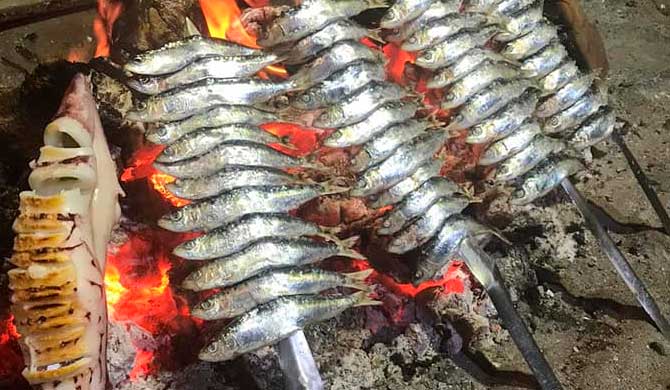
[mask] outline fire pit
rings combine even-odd
[[[119,120],[128,106],[129,93],[115,90],[114,67],[97,57],[108,57],[119,62],[129,53],[154,48],[188,34],[187,16],[202,32],[251,46],[256,42],[240,23],[241,8],[263,6],[225,1],[120,2],[100,0],[95,10],[70,13],[97,4],[81,4],[58,11],[48,10],[42,14],[54,18],[3,32],[2,65],[7,70],[2,91],[0,132],[9,139],[0,174],[3,202],[2,256],[10,257],[12,237],[9,227],[16,214],[18,191],[26,187],[28,161],[35,157],[41,141],[41,130],[52,116],[69,81],[77,71],[92,75],[100,112],[126,196],[122,201],[123,218],[110,239],[105,279],[110,324],[107,357],[110,384],[116,389],[284,388],[277,352],[268,347],[229,362],[209,363],[196,359],[212,328],[190,314],[190,307],[204,296],[177,287],[196,266],[172,255],[171,249],[193,235],[166,232],[155,225],[159,217],[190,202],[173,196],[165,187],[175,179],[151,166],[161,149],[144,141],[139,130]],[[305,332],[328,389],[377,388],[483,388],[490,386],[534,388],[534,381],[498,319],[492,303],[461,262],[454,262],[440,280],[411,285],[404,259],[373,255],[380,252],[371,238],[364,234],[360,243],[371,260],[329,260],[327,268],[338,271],[376,270],[369,279],[383,305],[350,311],[337,318],[308,328]],[[537,207],[511,206],[489,192],[475,212],[502,230],[513,244],[510,248],[497,243],[489,248],[496,256],[520,311],[529,324],[566,388],[654,388],[655,384],[668,385],[666,345],[605,264],[597,246],[581,225],[579,215],[558,195],[545,198]],[[663,291],[664,255],[670,243],[658,229],[647,226],[649,216],[632,225],[618,222],[622,218],[607,205],[602,216],[614,215],[609,224],[656,291]],[[300,217],[349,232],[360,231],[378,216],[360,201],[341,196],[316,199],[297,211]],[[0,355],[0,388],[18,389],[29,388],[21,378],[22,361],[7,299],[0,301]],[[485,173],[473,169],[481,151],[455,138],[445,146],[448,176],[476,191]],[[324,135],[291,125],[274,125],[272,132],[288,139],[302,154],[309,152]],[[593,152],[597,172],[584,183],[585,193],[594,198],[624,196],[596,188],[611,189],[606,178],[622,166],[612,169],[600,161],[597,150]],[[392,80],[412,83],[412,70],[403,68],[405,53],[394,52],[391,46],[384,49]],[[348,156],[336,150],[323,150],[319,158],[335,168]],[[632,383],[625,373],[633,370],[645,377],[643,384]],[[266,69],[266,78],[285,78],[283,69]],[[9,297],[5,275],[0,276],[0,297]],[[589,374],[600,369],[618,373],[605,378]],[[631,176],[616,185],[635,188]],[[361,22],[376,20],[378,15],[362,15]],[[609,29],[614,16],[607,16],[604,21]],[[640,6],[639,14],[652,11]],[[31,21],[45,18],[28,15]]]

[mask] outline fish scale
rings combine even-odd
[[[190,38],[141,55],[126,66],[127,70],[150,75],[129,79],[130,88],[155,95],[137,102],[125,119],[148,123],[147,139],[166,146],[153,165],[158,169],[178,179],[165,187],[172,193],[193,202],[159,219],[158,225],[173,232],[206,231],[204,235],[182,243],[173,249],[173,254],[187,260],[202,260],[206,263],[186,277],[182,287],[198,291],[224,287],[222,291],[194,307],[191,314],[207,320],[236,317],[199,355],[202,360],[228,360],[242,353],[275,343],[309,323],[331,318],[349,307],[379,304],[369,297],[364,280],[372,270],[348,274],[328,271],[297,269],[334,256],[365,258],[351,248],[358,237],[342,241],[324,231],[320,226],[289,215],[290,211],[317,197],[347,190],[328,183],[306,182],[283,169],[316,167],[310,161],[290,156],[267,145],[276,145],[280,139],[257,126],[277,119],[276,115],[253,106],[268,106],[268,100],[297,87],[305,88],[315,82],[311,77],[327,77],[348,58],[345,54],[360,55],[361,60],[376,59],[378,55],[359,43],[340,40],[361,37],[365,30],[347,31],[338,11],[347,16],[363,3],[346,0],[331,4],[323,18],[341,21],[329,31],[340,35],[305,40],[295,48],[298,55],[308,56],[333,45],[328,62],[314,65],[304,78],[275,82],[250,78],[250,74],[277,59],[278,55],[206,38]],[[344,287],[367,291],[327,298],[317,296],[321,291]],[[383,79],[383,64],[375,68],[363,67],[371,79]],[[254,331],[250,333],[234,324],[252,324]],[[308,0],[304,7],[313,9],[319,0]],[[362,9],[380,5],[372,1]],[[216,350],[221,342],[226,348]]]

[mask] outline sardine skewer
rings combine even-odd
[[[461,243],[459,251],[469,269],[475,277],[485,288],[495,307],[511,336],[543,390],[562,390],[561,385],[543,354],[540,350],[532,335],[515,309],[508,292],[504,286],[503,278],[493,259],[478,245],[465,238]]]
[[[648,290],[643,281],[639,278],[630,264],[618,248],[612,239],[593,213],[590,207],[584,198],[574,186],[568,177],[561,182],[561,185],[565,191],[571,198],[583,216],[587,226],[592,233],[598,240],[600,245],[623,280],[631,291],[635,294],[638,301],[666,339],[670,340],[670,324],[661,312],[653,297]]]
[[[285,388],[289,390],[322,390],[324,386],[310,348],[303,331],[299,330],[287,338],[280,341],[278,345],[279,351],[279,360],[280,366],[285,378]]]

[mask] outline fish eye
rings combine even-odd
[[[143,76],[138,79],[140,83],[144,84],[148,84],[151,80],[148,76]]]
[[[156,134],[160,136],[166,136],[167,134],[167,129],[165,127],[161,127],[156,130]]]
[[[423,58],[427,61],[432,61],[433,59],[433,54],[430,50],[429,52],[424,53]]]
[[[397,13],[395,10],[391,9],[384,15],[383,19],[388,20],[392,20],[396,18]]]
[[[453,92],[451,92],[447,94],[446,97],[447,100],[454,100],[456,98],[456,94]]]
[[[472,135],[480,135],[483,131],[483,130],[480,126],[476,126],[478,127],[471,128],[469,132]]]
[[[141,101],[137,103],[136,106],[137,109],[143,110],[147,108],[147,103],[145,101]]]
[[[183,220],[184,215],[183,211],[180,209],[170,215],[169,214],[169,219],[173,221],[180,221],[182,218]]]
[[[142,57],[138,55],[138,56],[133,57],[131,60],[131,62],[135,63],[139,63],[142,62]]]
[[[193,241],[188,241],[182,244],[184,249],[190,250],[188,249],[193,249],[197,246],[196,245],[195,241],[191,240]]]
[[[165,149],[162,152],[162,154],[167,155],[169,156],[174,154],[174,152],[172,148],[169,147]]]
[[[212,301],[208,300],[207,300],[200,303],[200,307],[205,310],[207,310],[211,309],[214,305]]]
[[[526,195],[526,193],[524,189],[520,188],[514,191],[512,195],[513,198],[518,199],[524,198]]]
[[[459,114],[455,116],[454,119],[455,122],[460,122],[464,120],[465,119],[463,115],[461,114]]]
[[[560,121],[558,117],[554,117],[550,120],[549,124],[551,127],[555,127],[559,126],[560,122]]]
[[[424,278],[424,274],[423,270],[417,270],[414,275],[415,277],[415,279],[420,279]]]
[[[417,42],[417,38],[414,36],[411,37],[406,41],[411,44],[415,44]]]
[[[218,352],[217,351],[218,347],[217,347],[216,343],[211,343],[207,348],[207,352],[212,353]]]

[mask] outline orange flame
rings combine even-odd
[[[90,54],[86,47],[72,47],[69,51],[65,59],[69,62],[87,62],[90,58]]]
[[[122,182],[126,182],[146,178],[154,190],[155,190],[167,201],[175,207],[181,207],[191,203],[189,200],[178,198],[167,190],[166,185],[175,181],[175,178],[167,174],[159,172],[152,166],[155,159],[164,149],[164,145],[149,145],[137,151],[133,157],[131,165],[124,170],[120,178]]]
[[[95,57],[108,57],[110,53],[110,44],[113,26],[115,21],[121,14],[123,10],[123,4],[121,1],[113,0],[98,0],[98,14],[95,19],[93,25],[93,31],[97,41]]]
[[[240,17],[242,12],[235,0],[200,0],[200,5],[207,24],[210,35],[214,37],[228,40],[248,47],[259,48],[254,37],[247,32],[241,23]]]

